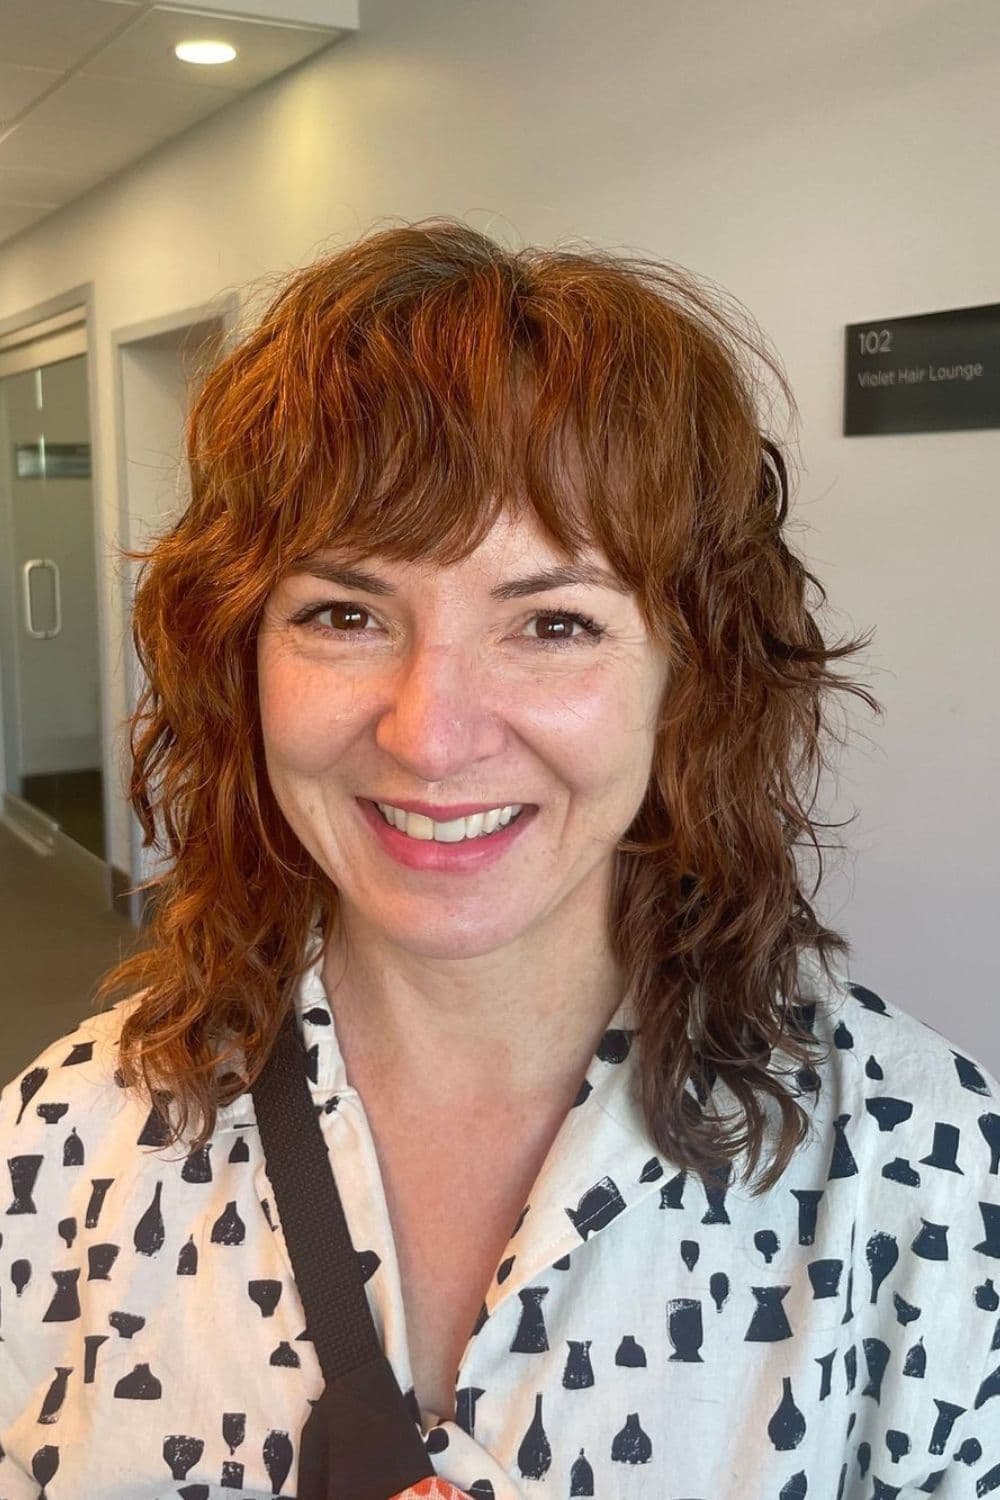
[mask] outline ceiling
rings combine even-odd
[[[358,0],[217,0],[185,5],[169,0],[0,0],[0,242],[5,241],[201,120],[358,28]],[[226,40],[238,50],[236,60],[218,67],[182,63],[172,54],[175,43],[192,39]]]

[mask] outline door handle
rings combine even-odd
[[[25,627],[29,636],[38,639],[46,639],[56,637],[61,632],[61,610],[60,577],[58,565],[53,559],[37,558],[25,561],[22,571],[25,619]],[[34,569],[47,568],[52,570],[54,597],[55,619],[54,627],[50,629],[39,629],[35,627],[33,617],[33,606],[31,592],[31,575]]]

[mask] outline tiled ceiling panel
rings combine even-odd
[[[77,130],[80,119],[86,119],[88,132],[92,131],[99,137],[119,135],[126,146],[130,140],[155,141],[177,134],[239,95],[239,91],[224,91],[217,88],[207,89],[184,78],[166,82],[126,77],[97,77],[82,73],[72,78],[34,111],[24,127],[29,134],[34,127],[70,132]]]
[[[9,238],[17,234],[58,205],[52,205],[42,208],[35,206],[14,206],[0,202],[0,240]]]
[[[0,122],[8,121],[39,99],[41,95],[58,83],[63,76],[61,71],[11,64],[0,60]]]
[[[358,28],[358,0],[322,0],[321,12],[328,24],[316,26],[317,0],[241,0],[255,15],[233,17],[231,0],[187,6],[176,0],[0,0],[0,242],[10,238],[171,138]],[[177,42],[195,39],[226,40],[236,48],[236,60],[217,68],[180,63],[172,51]]]
[[[310,28],[295,28],[251,21],[209,17],[156,8],[141,16],[129,30],[100,51],[82,70],[88,74],[174,82],[197,75],[197,87],[248,90],[271,78],[331,43],[330,33]],[[175,44],[192,38],[228,41],[238,50],[235,61],[219,67],[196,67],[181,62],[172,54]]]
[[[0,205],[18,203],[27,205],[39,204],[51,207],[68,200],[76,189],[76,179],[73,173],[64,170],[44,171],[38,168],[16,167],[0,167]]]
[[[85,134],[70,128],[49,126],[33,116],[18,130],[17,153],[12,138],[0,144],[0,169],[20,158],[31,160],[36,169],[55,178],[58,173],[70,173],[75,186],[69,197],[57,201],[57,206],[77,196],[154,147],[157,138],[151,133],[141,135],[137,141],[128,131],[89,124]],[[13,200],[13,206],[23,206],[23,201]]]
[[[139,0],[124,4],[111,0],[3,0],[0,4],[0,56],[4,63],[47,68],[63,71],[74,66],[81,56],[104,41],[143,8]]]

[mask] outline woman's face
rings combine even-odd
[[[344,920],[359,922],[384,940],[425,956],[456,957],[489,953],[523,939],[536,939],[566,902],[584,923],[603,921],[615,847],[641,805],[649,779],[658,705],[666,682],[667,665],[645,628],[634,596],[598,582],[576,582],[524,592],[509,585],[560,564],[531,521],[503,517],[476,552],[450,568],[394,563],[327,550],[311,566],[362,568],[386,586],[337,583],[310,570],[286,575],[267,600],[258,639],[260,712],[269,781],[286,820],[338,890]],[[431,822],[392,829],[373,804],[413,801],[447,809],[525,807],[508,829],[476,838],[439,842],[410,835],[431,832]],[[606,560],[592,551],[585,560],[606,567]],[[595,633],[573,619],[587,616]],[[437,810],[432,822],[453,820]]]

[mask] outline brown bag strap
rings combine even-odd
[[[384,1500],[434,1474],[423,1440],[380,1343],[308,1082],[306,1053],[295,1011],[290,1012],[252,1093],[267,1170],[310,1335],[327,1385],[304,1426],[300,1441],[298,1500]]]

